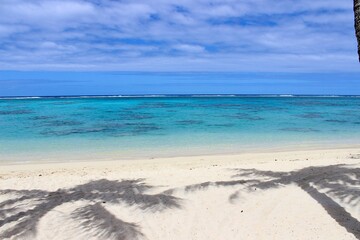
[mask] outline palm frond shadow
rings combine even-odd
[[[283,187],[292,184],[296,184],[322,206],[326,211],[335,221],[358,239],[360,239],[360,222],[343,208],[336,200],[338,200],[342,205],[357,206],[360,204],[360,168],[354,168],[350,166],[342,165],[331,165],[333,166],[311,167],[304,168],[296,171],[285,172],[262,171],[255,169],[237,169],[237,174],[232,177],[237,178],[244,178],[254,180],[245,186],[248,191],[265,190]],[[230,197],[236,198],[236,193]]]
[[[238,199],[243,191],[250,192],[258,190],[263,190],[274,189],[290,185],[295,184],[307,193],[324,208],[327,212],[335,221],[358,239],[360,239],[360,224],[359,220],[352,216],[339,204],[332,198],[335,198],[343,204],[354,207],[360,205],[360,168],[354,168],[350,166],[342,165],[331,165],[333,166],[311,167],[289,172],[285,172],[263,171],[255,169],[230,169],[237,173],[231,177],[235,180],[226,181],[206,182],[190,185],[175,189],[170,189],[164,192],[171,194],[175,191],[181,190],[187,192],[192,192],[205,190],[211,187],[241,187],[228,197],[231,203]]]
[[[169,189],[163,192],[163,193],[168,194],[172,194],[176,191],[180,190],[184,190],[186,192],[193,192],[198,191],[205,190],[211,187],[222,187],[233,186],[242,185],[249,182],[250,181],[240,180],[233,180],[231,181],[219,181],[211,182],[209,181],[197,184],[188,185],[182,188],[177,188]]]
[[[142,210],[160,211],[172,208],[181,208],[180,199],[165,193],[153,194],[147,194],[149,190],[154,189],[154,187],[144,183],[144,179],[113,181],[101,179],[67,189],[60,189],[56,191],[28,190],[15,190],[9,189],[0,191],[0,194],[10,194],[17,197],[1,202],[0,203],[0,239],[15,237],[36,236],[38,223],[42,217],[55,208],[63,204],[79,201],[88,201],[89,205],[84,206],[71,213],[71,217],[81,222],[81,227],[85,230],[90,228],[96,231],[97,237],[112,239],[137,239],[143,236],[138,225],[118,219],[100,203],[122,203],[131,206],[135,206]]]
[[[106,231],[98,231],[97,236],[100,239],[137,239],[144,234],[140,230],[139,225],[132,223],[125,222],[115,216],[99,203],[89,205],[85,206],[78,209],[71,214],[73,218],[77,220],[82,223],[83,230],[90,231],[94,229],[100,229]]]

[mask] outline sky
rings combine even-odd
[[[357,56],[352,0],[283,0],[279,1],[267,0],[131,0],[0,0],[0,96],[101,94],[202,93],[260,93],[337,94],[360,94],[360,67]]]

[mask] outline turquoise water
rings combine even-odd
[[[100,158],[127,158],[172,156],[202,154],[235,153],[267,148],[279,148],[333,144],[360,144],[360,97],[244,97],[240,96],[224,97],[183,97],[142,97],[50,98],[28,99],[0,99],[0,161],[25,161],[58,159],[66,155],[69,159]]]

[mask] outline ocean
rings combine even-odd
[[[360,143],[360,98],[356,96],[304,96],[282,95],[179,95],[175,96],[154,95],[150,96],[90,96],[68,97],[34,97],[0,98],[0,163],[9,163],[65,161],[112,159],[125,159],[167,157],[195,155],[230,154],[281,149],[294,149],[356,145]]]

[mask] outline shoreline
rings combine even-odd
[[[87,152],[86,151],[74,154],[73,152],[65,153],[60,154],[56,152],[46,153],[46,152],[39,155],[35,153],[30,158],[27,153],[28,160],[20,160],[24,158],[25,154],[21,154],[15,157],[8,157],[9,154],[0,154],[0,166],[36,165],[39,164],[85,163],[102,162],[107,162],[142,161],[140,160],[150,161],[156,159],[165,159],[188,158],[202,157],[203,158],[221,156],[239,156],[249,154],[254,154],[259,153],[268,154],[286,152],[317,151],[326,150],[331,150],[360,149],[360,144],[352,143],[354,144],[340,144],[336,142],[329,142],[325,144],[291,144],[287,146],[279,147],[273,146],[261,147],[259,146],[239,151],[223,151],[225,152],[216,151],[204,154],[202,153],[186,153],[188,154],[178,152],[167,155],[167,154],[149,157],[139,156],[123,156],[121,151],[107,151],[99,153]],[[150,154],[146,152],[146,156]],[[2,160],[4,159],[12,159],[10,160]],[[56,157],[52,156],[56,155]]]
[[[81,161],[77,160],[74,161],[68,160],[53,162],[40,162],[0,164],[0,176],[5,173],[20,171],[52,170],[61,169],[70,169],[91,168],[96,169],[101,167],[106,168],[110,166],[116,166],[117,168],[126,167],[142,166],[143,168],[149,165],[160,167],[171,166],[172,164],[181,165],[201,164],[203,166],[209,165],[216,163],[226,164],[231,162],[239,165],[247,164],[270,163],[274,161],[274,159],[289,158],[289,156],[294,156],[294,158],[304,158],[313,156],[328,155],[332,156],[340,154],[344,155],[353,155],[360,154],[360,145],[355,145],[353,146],[334,148],[324,148],[306,149],[296,150],[298,149],[285,150],[281,149],[268,151],[248,152],[228,154],[195,155],[151,158],[121,159],[104,159],[98,160],[94,159]]]

